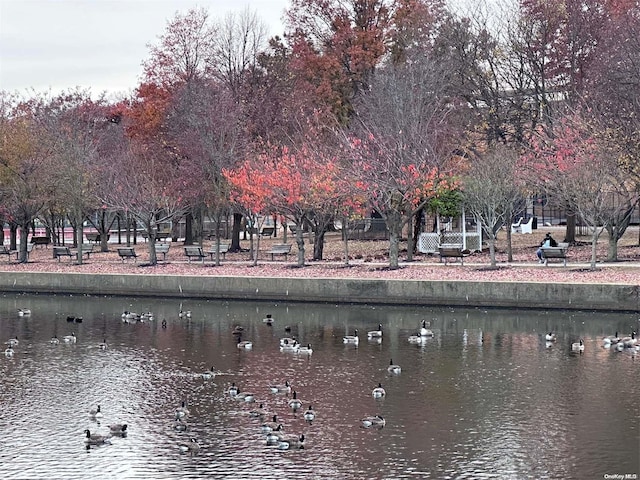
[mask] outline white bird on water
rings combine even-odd
[[[353,335],[345,335],[343,338],[343,343],[348,344],[358,345],[359,343],[358,331],[356,328]]]
[[[393,363],[393,360],[391,359],[388,367],[387,368],[388,373],[393,374],[397,374],[401,373],[401,367],[398,365]]]
[[[379,324],[377,330],[369,331],[367,334],[368,338],[378,338],[382,337],[383,334],[382,329],[382,324]]]
[[[73,334],[65,336],[63,338],[64,342],[69,343],[75,343],[77,342],[77,338],[75,335],[75,333],[71,333]]]

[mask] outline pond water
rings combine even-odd
[[[584,479],[638,473],[640,395],[638,389],[640,355],[603,348],[601,337],[638,329],[637,315],[580,312],[342,306],[123,298],[5,295],[0,298],[0,341],[18,337],[13,356],[0,355],[0,470],[2,479],[82,479],[86,478],[149,479],[226,478],[243,479],[394,479],[411,478]],[[303,449],[282,450],[278,445],[268,445],[260,426],[275,415],[287,435],[304,435]],[[112,436],[109,444],[85,447],[85,430],[105,435],[115,423],[127,424],[127,436]],[[314,349],[311,355],[280,351],[280,338],[293,336]],[[298,411],[290,409],[291,392],[271,393],[269,386],[289,382],[303,405]],[[434,336],[417,345],[407,341],[427,320]],[[153,312],[154,320],[124,322],[122,312]],[[231,384],[255,395],[255,404],[228,395]],[[378,415],[386,419],[384,428],[363,428],[361,418]],[[253,341],[253,349],[237,348],[236,325],[244,328],[240,341]],[[183,452],[178,445],[193,438],[200,447],[198,452]],[[382,323],[382,342],[368,341],[366,332],[377,330]],[[176,411],[184,401],[189,411],[183,422],[176,422]],[[343,344],[343,337],[358,330],[359,345]],[[583,338],[584,353],[572,353],[570,344]],[[386,371],[391,360],[403,368],[399,375]],[[387,394],[377,400],[371,392],[380,383]],[[255,418],[249,413],[261,404],[268,415]],[[311,404],[317,416],[311,423],[303,415]],[[558,341],[546,344],[545,332],[555,331]],[[214,367],[215,378],[206,379],[200,374]],[[100,404],[101,416],[94,418],[88,412]],[[31,309],[31,315],[18,316],[18,308]],[[74,333],[77,342],[63,342],[63,337]],[[274,320],[272,326],[262,321],[269,313]],[[176,430],[176,423],[185,423],[187,432]],[[60,344],[49,343],[57,335]]]

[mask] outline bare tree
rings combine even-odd
[[[463,192],[465,209],[474,215],[480,222],[483,231],[488,241],[491,267],[496,267],[496,250],[497,234],[504,225],[510,226],[514,204],[522,196],[522,190],[519,184],[517,170],[518,152],[512,148],[497,144],[486,152],[476,152],[470,161],[469,168],[463,178]]]
[[[82,245],[84,236],[83,225],[86,218],[99,207],[99,203],[94,186],[95,168],[98,163],[98,147],[102,136],[110,124],[106,114],[106,106],[103,100],[93,101],[87,91],[76,90],[62,94],[52,100],[52,110],[56,110],[56,117],[52,132],[58,139],[55,152],[56,168],[52,170],[52,180],[57,187],[54,196],[58,204],[63,206],[74,229],[75,236],[74,245]],[[83,263],[83,251],[79,248],[77,254],[78,265]]]
[[[125,142],[118,152],[115,152],[109,164],[105,165],[101,173],[111,187],[99,192],[100,200],[112,210],[124,212],[134,218],[148,236],[149,264],[154,265],[158,262],[155,247],[156,233],[160,224],[170,221],[185,210],[181,202],[180,191],[174,184],[180,180],[175,164],[161,157],[158,153],[135,143]]]
[[[222,220],[228,216],[231,208],[228,184],[221,170],[232,168],[234,164],[244,157],[245,140],[240,107],[234,100],[230,92],[219,83],[209,82],[199,82],[190,87],[188,92],[178,90],[175,95],[167,117],[170,124],[168,131],[179,154],[179,167],[184,201],[191,207],[191,211],[206,212],[214,220],[216,227],[216,246],[220,243],[220,227]],[[219,265],[219,255],[215,261]]]
[[[213,40],[214,47],[213,54],[209,61],[209,66],[214,76],[227,86],[236,100],[240,99],[245,83],[255,74],[258,67],[259,57],[265,50],[267,45],[267,27],[259,18],[256,13],[247,8],[239,14],[230,13],[217,25],[217,33]]]

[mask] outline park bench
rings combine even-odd
[[[32,243],[28,243],[27,246],[26,255],[26,259],[28,262],[30,253],[32,252],[35,246],[36,245]],[[17,250],[13,250],[9,252],[14,253],[15,253],[16,259],[17,260],[19,260],[20,256],[20,250],[19,249]],[[5,252],[0,251],[0,254],[3,254]]]
[[[172,236],[170,231],[159,231],[155,233],[155,241],[163,241]],[[140,234],[146,240],[144,241],[148,241],[149,237],[149,233],[145,231]]]
[[[291,251],[292,244],[273,244],[271,249],[264,252],[271,255],[271,260],[274,260],[275,255],[283,255],[286,260]]]
[[[530,217],[528,221],[524,222],[522,222],[522,217],[519,221],[519,225],[517,225],[514,229],[514,225],[512,225],[512,233],[531,234],[533,233],[533,217]]]
[[[464,255],[462,245],[456,244],[442,244],[439,248],[440,261],[444,260],[445,265],[447,265],[450,259],[460,259],[462,265],[464,265]]]
[[[512,223],[511,226],[511,233],[519,233],[522,222],[524,219],[524,217],[520,217],[516,223]]]
[[[49,236],[32,236],[30,242],[34,244],[35,245],[45,245],[46,248],[51,242],[51,240]]]
[[[91,253],[94,253],[94,245],[92,244],[81,244],[79,247],[79,251],[81,251],[82,255],[86,256],[88,260],[90,257]]]
[[[14,250],[10,250],[7,246],[3,245],[1,245],[0,248],[0,255],[7,255],[7,258],[10,262],[11,260],[11,255],[16,252]]]
[[[68,257],[70,261],[76,256],[76,253],[71,251],[69,247],[59,246],[54,246],[53,249],[53,258],[57,259],[60,263],[62,257]]]
[[[133,258],[135,263],[137,263],[137,258],[138,256],[133,247],[119,247],[118,249],[117,247],[118,254],[120,257],[123,263],[124,263],[126,259]]]
[[[101,241],[101,234],[96,232],[89,232],[84,234],[87,239],[87,241],[95,243],[100,243]],[[110,234],[107,234],[107,242],[110,238]]]
[[[185,246],[184,248],[185,254],[188,259],[189,264],[192,258],[199,259],[203,264],[206,256],[208,256],[204,253],[202,248],[198,246]]]
[[[162,243],[161,244],[157,244],[155,248],[156,252],[157,255],[162,254],[163,258],[161,259],[166,262],[166,257],[168,253],[170,248],[170,244]]]
[[[260,235],[263,237],[271,237],[274,235],[275,227],[263,227],[261,230]]]
[[[230,246],[230,244],[225,243],[221,243],[219,246],[219,252],[223,259],[225,259],[226,255],[226,254],[229,250]],[[208,253],[210,255],[212,260],[214,260],[217,252],[216,246],[214,244],[211,249],[207,251],[207,255]]]
[[[563,264],[566,268],[567,262],[567,256],[569,244],[567,243],[558,243],[557,247],[545,246],[541,247],[542,252],[542,256],[545,265],[548,265],[548,259],[559,259],[563,260]]]

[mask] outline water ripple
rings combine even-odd
[[[179,304],[171,300],[106,299],[21,296],[20,302],[33,310],[32,319],[13,318],[16,299],[5,297],[8,306],[0,307],[0,339],[21,338],[14,358],[0,358],[0,468],[4,479],[81,479],[95,476],[117,479],[188,479],[192,478],[297,479],[515,478],[520,479],[587,478],[636,469],[639,401],[630,378],[637,378],[637,362],[629,355],[603,350],[598,343],[603,331],[624,331],[628,317],[557,312],[553,320],[544,312],[492,312],[427,309],[278,305],[214,302]],[[305,435],[304,449],[284,451],[267,444],[258,420],[248,413],[261,404],[284,425],[285,434]],[[111,438],[110,444],[86,449],[83,432],[108,433],[112,423],[127,423],[129,435]],[[363,342],[357,347],[342,344],[342,336],[358,327],[360,332],[376,329],[379,322],[385,326],[382,343]],[[278,351],[286,324],[302,343],[312,343],[314,351],[309,357]],[[123,309],[153,310],[158,318],[167,318],[167,329],[157,323],[124,324],[119,317]],[[417,347],[406,340],[423,318],[430,318],[435,336]],[[269,385],[290,382],[304,406],[296,412],[288,406],[293,393],[271,394]],[[231,330],[241,324],[255,347],[249,351],[237,350]],[[254,403],[232,399],[226,392],[232,382],[257,395]],[[567,346],[578,330],[588,345],[584,355],[570,355]],[[361,417],[379,414],[388,424],[380,430],[361,428]],[[184,400],[189,410],[185,432],[176,430],[176,410]],[[51,335],[67,335],[73,329],[78,343],[50,345]],[[549,348],[535,331],[557,330],[559,341]],[[197,439],[201,449],[194,455],[181,453],[179,443]],[[388,393],[381,401],[371,397],[371,389],[381,382]],[[402,374],[391,376],[385,371],[390,358],[402,366]],[[312,404],[317,418],[310,424],[301,415]],[[67,311],[84,317],[82,324],[66,323]],[[277,318],[272,327],[262,323],[265,308]],[[103,417],[91,418],[88,410],[100,404]],[[214,366],[217,375],[206,381],[200,374]],[[193,311],[189,320],[176,317],[181,308]],[[98,348],[105,338],[109,347]]]

